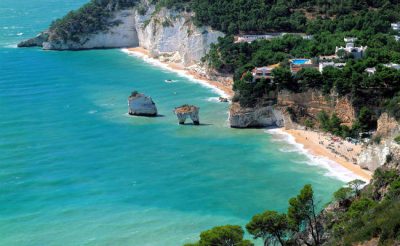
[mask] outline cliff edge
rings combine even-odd
[[[148,50],[151,56],[155,58],[161,58],[165,61],[180,63],[186,66],[190,66],[200,62],[200,60],[208,51],[211,43],[217,42],[219,37],[225,36],[222,32],[212,30],[210,27],[198,27],[194,25],[192,21],[193,13],[184,11],[177,11],[165,8],[158,9],[147,0],[143,0],[131,7],[111,6],[104,6],[105,11],[96,15],[101,25],[94,26],[83,31],[85,28],[77,17],[67,15],[66,18],[74,20],[65,23],[60,20],[56,21],[48,30],[41,33],[36,37],[19,43],[18,47],[26,47],[39,46],[46,50],[79,50],[88,49],[111,48],[142,47]]]

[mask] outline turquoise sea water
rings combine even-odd
[[[321,166],[323,160],[312,158],[302,153],[299,147],[288,143],[286,135],[268,134],[263,130],[237,130],[227,127],[227,104],[216,102],[217,94],[211,90],[169,71],[164,70],[117,50],[102,50],[75,52],[46,52],[36,48],[22,49],[14,48],[18,41],[32,36],[46,27],[54,19],[83,4],[86,0],[0,0],[0,245],[180,245],[197,239],[199,232],[216,225],[231,224],[245,225],[251,216],[266,209],[286,210],[288,201],[306,182],[313,185],[321,205],[330,200],[331,194],[344,183],[331,175],[335,169]],[[164,117],[152,118],[127,117],[127,97],[134,88],[152,96]],[[203,127],[179,126],[171,109],[185,103],[201,106],[200,116]],[[177,83],[164,83],[165,79],[174,79]]]

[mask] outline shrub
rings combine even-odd
[[[395,137],[394,141],[398,144],[400,144],[400,135],[396,137]]]

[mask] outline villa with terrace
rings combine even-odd
[[[253,81],[251,82],[255,83],[258,80],[263,78],[269,80],[273,81],[273,77],[272,72],[275,68],[279,67],[279,64],[275,64],[273,65],[260,67],[256,67],[251,71],[252,77],[253,75]]]
[[[318,64],[314,64],[311,59],[302,59],[296,58],[298,59],[293,59],[289,60],[290,66],[290,70],[292,74],[295,74],[304,68],[311,68],[318,69]]]
[[[342,54],[339,53],[344,52],[345,55],[350,55],[354,57],[354,59],[360,59],[364,57],[367,46],[363,46],[357,47],[354,45],[354,42],[358,39],[356,38],[344,38],[346,45],[345,47],[336,47],[336,49],[335,54],[340,57]]]

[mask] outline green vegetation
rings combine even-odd
[[[289,200],[288,214],[281,214],[275,211],[265,211],[264,213],[255,215],[246,226],[247,231],[252,235],[254,239],[262,239],[265,245],[300,245],[307,242],[310,245],[319,245],[321,242],[322,228],[317,218],[318,212],[313,190],[311,185],[305,185],[298,195]],[[254,245],[250,242],[243,239],[243,230],[238,226],[224,226],[220,227],[216,227],[210,230],[201,233],[199,242],[195,244],[188,244],[185,246],[205,245],[203,246],[250,245]],[[310,241],[308,237],[308,232],[312,236]]]
[[[287,216],[284,214],[280,214],[275,211],[266,211],[261,214],[255,215],[252,219],[246,226],[247,231],[256,239],[260,238],[264,241],[264,245],[280,243],[281,245],[285,244],[289,234],[289,222]]]
[[[311,89],[318,89],[327,94],[334,90],[341,96],[349,95],[356,106],[386,107],[391,114],[399,117],[399,97],[394,98],[400,91],[400,71],[379,65],[384,63],[395,62],[400,62],[400,44],[394,41],[393,36],[386,34],[380,34],[372,35],[370,39],[358,42],[369,45],[365,59],[359,60],[347,59],[344,69],[329,67],[321,74],[315,69],[304,69],[295,75],[291,74],[287,62],[289,58],[300,57],[310,58],[334,53],[336,46],[343,45],[343,38],[347,33],[331,34],[326,32],[314,36],[314,40],[304,40],[299,36],[289,35],[269,41],[265,40],[256,41],[251,43],[235,43],[232,36],[221,38],[218,44],[212,45],[209,53],[204,60],[212,67],[224,73],[234,73],[235,84],[241,83],[242,74],[255,67],[281,63],[281,68],[274,70],[275,84],[281,90],[286,89],[293,92],[301,92]],[[370,75],[364,72],[365,68],[377,66],[376,74]],[[236,86],[234,91],[250,95],[254,93],[243,92],[248,89]],[[360,36],[365,34],[357,32]]]
[[[357,110],[358,118],[354,125],[349,128],[340,126],[325,125],[325,129],[341,136],[356,136],[360,133],[376,128],[377,112],[386,111],[400,120],[400,71],[386,67],[381,65],[388,63],[400,63],[400,43],[395,41],[393,32],[390,27],[390,23],[400,20],[400,4],[396,1],[342,1],[338,2],[316,1],[248,1],[249,5],[236,1],[214,3],[197,0],[192,4],[205,4],[200,7],[192,6],[198,22],[210,25],[229,34],[246,33],[264,33],[270,31],[304,32],[313,35],[313,39],[308,40],[296,35],[288,35],[271,40],[261,40],[250,43],[235,43],[233,35],[228,35],[224,38],[220,38],[219,43],[212,45],[209,53],[203,61],[222,73],[230,73],[234,75],[234,89],[236,94],[234,101],[245,107],[253,107],[271,99],[271,92],[283,90],[288,90],[294,93],[304,92],[311,89],[322,91],[326,96],[336,92],[339,96],[347,96]],[[320,56],[335,54],[335,46],[344,46],[343,37],[357,37],[356,45],[368,46],[364,59],[356,60],[349,56],[344,56],[333,61],[347,63],[343,69],[328,67],[320,74],[316,69],[306,68],[294,75],[290,72],[288,60],[292,58],[311,58],[317,63]],[[270,65],[280,63],[281,66],[273,71],[274,81],[251,83],[244,74],[255,67]],[[265,12],[287,9],[286,17],[279,18],[272,24],[268,22],[269,14],[257,15],[258,11]],[[366,74],[365,68],[376,67],[375,74]],[[302,14],[306,16],[305,22],[297,22]],[[219,11],[217,15],[208,16],[215,11]],[[291,24],[280,25],[285,21]],[[268,6],[268,10],[264,9],[264,4]],[[228,20],[226,23],[221,19]],[[267,27],[263,26],[266,22]]]
[[[367,132],[371,130],[376,128],[376,117],[374,113],[369,109],[365,107],[362,107],[359,113],[356,121],[350,129],[347,125],[343,125],[339,117],[335,113],[330,116],[327,112],[323,111],[318,114],[317,117],[321,129],[326,132],[329,132],[337,136],[340,136],[344,138],[349,137],[358,137],[360,133]],[[377,142],[379,137],[376,137]]]
[[[230,225],[224,226],[219,226],[203,232],[201,233],[199,242],[192,244],[185,244],[185,246],[254,246],[251,242],[243,239],[244,231],[240,226]]]
[[[353,245],[374,239],[379,241],[379,245],[397,245],[400,241],[400,177],[397,170],[377,169],[370,184],[364,187],[365,182],[361,180],[350,181],[347,186],[339,189],[334,195],[333,204],[320,215],[317,209],[316,201],[311,185],[305,185],[298,195],[290,199],[287,214],[282,214],[275,211],[266,211],[253,217],[246,226],[247,231],[255,239],[262,239],[265,245],[340,245]],[[220,246],[231,245],[252,245],[250,241],[243,240],[243,230],[238,226],[222,226],[201,233],[199,243],[189,245]]]
[[[396,139],[394,139],[397,144],[400,144],[400,135],[396,137],[394,138]]]
[[[398,14],[392,5],[397,4],[397,1],[382,0],[378,1],[360,1],[344,0],[340,1],[292,0],[285,1],[281,0],[276,1],[266,0],[222,0],[218,1],[206,0],[154,0],[153,3],[171,8],[183,8],[194,11],[196,14],[194,19],[196,24],[201,25],[208,25],[216,29],[229,34],[235,34],[243,32],[248,33],[259,33],[269,31],[276,31],[317,33],[321,30],[326,30],[333,32],[336,30],[345,31],[349,31],[355,28],[357,30],[364,30],[369,33],[379,31],[388,31],[390,23],[394,18]],[[372,23],[371,20],[377,20]]]
[[[330,215],[335,217],[335,221],[328,221],[326,230],[334,232],[327,245],[353,245],[354,243],[368,241],[375,238],[379,240],[379,245],[395,245],[400,239],[400,178],[396,170],[386,170],[378,169],[374,175],[373,183],[361,191],[356,189],[350,202],[346,204],[342,204],[342,209],[331,213]],[[336,199],[337,193],[344,193],[343,188],[334,194]],[[381,191],[389,188],[387,193],[381,195]],[[340,194],[338,198],[342,199],[344,195]],[[347,200],[348,195],[344,196]]]
[[[114,11],[120,9],[128,8],[134,6],[139,0],[92,0],[76,11],[71,11],[64,17],[53,22],[50,27],[50,30],[52,34],[50,38],[54,40],[69,40],[77,42],[80,42],[79,35],[84,34],[89,34],[107,30],[111,26],[116,25],[121,23],[109,21]]]

